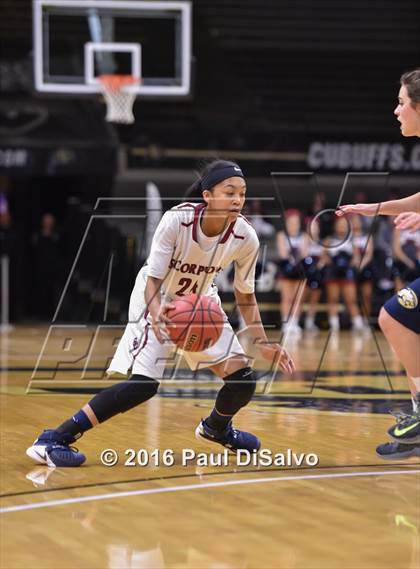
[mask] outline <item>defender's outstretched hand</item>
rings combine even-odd
[[[397,228],[401,230],[402,229],[407,229],[413,233],[420,229],[420,214],[413,212],[405,212],[400,214],[394,219],[394,223]]]
[[[379,205],[381,205],[377,203],[371,204],[366,204],[360,203],[362,204],[350,204],[341,206],[335,211],[336,215],[340,217],[349,214],[358,214],[368,216],[374,216],[379,213]]]

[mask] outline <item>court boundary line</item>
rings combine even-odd
[[[280,476],[264,478],[255,478],[247,480],[234,480],[177,486],[173,486],[162,488],[145,489],[86,496],[46,501],[0,508],[0,513],[10,513],[20,511],[25,511],[71,504],[107,500],[111,500],[115,498],[122,498],[135,496],[159,494],[205,489],[244,485],[263,484],[273,482],[309,480],[359,477],[378,476],[392,476],[408,474],[420,474],[420,470],[399,470],[385,472],[381,471],[361,472],[317,474],[313,475],[287,476]]]
[[[241,474],[292,472],[334,470],[361,468],[373,468],[377,467],[382,469],[400,467],[410,467],[417,468],[420,463],[392,462],[383,464],[373,464],[319,465],[315,468],[310,466],[291,467],[287,468],[282,467],[272,468],[244,468],[240,470],[231,470],[217,471],[200,474],[192,473],[184,473],[165,476],[160,475],[156,476],[117,480],[113,480],[105,482],[99,482],[58,487],[24,491],[22,492],[12,492],[0,494],[0,499],[37,494],[41,494],[69,490],[78,490],[86,488],[98,488],[103,486],[160,481],[175,480],[183,478],[195,478],[203,476],[207,478],[232,474],[243,475]],[[37,464],[41,468],[56,468],[45,465]]]

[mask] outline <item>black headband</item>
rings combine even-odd
[[[206,190],[231,177],[237,176],[243,178],[244,176],[240,167],[236,164],[232,163],[232,165],[225,166],[211,171],[207,174],[201,179],[201,187],[202,191]]]

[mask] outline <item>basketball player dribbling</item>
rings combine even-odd
[[[71,445],[86,431],[120,413],[126,412],[154,396],[157,392],[164,364],[173,347],[167,340],[168,311],[174,306],[170,302],[187,294],[200,294],[213,296],[220,305],[217,289],[213,282],[218,273],[233,262],[235,270],[234,285],[235,298],[249,332],[263,357],[287,373],[294,372],[294,364],[288,353],[279,344],[269,343],[263,326],[254,292],[255,267],[259,250],[259,242],[255,231],[241,213],[245,201],[246,183],[240,167],[233,162],[218,160],[208,165],[190,189],[190,193],[199,192],[202,196],[204,203],[182,203],[164,214],[156,230],[147,262],[139,272],[130,299],[128,323],[107,372],[126,374],[132,368],[132,374],[129,380],[119,382],[95,395],[82,409],[55,429],[45,430],[27,450],[27,454],[36,461],[51,466],[80,466],[86,457]],[[232,419],[240,409],[249,403],[256,389],[256,376],[226,317],[224,329],[219,339],[213,346],[202,352],[183,352],[190,369],[208,368],[225,381],[217,395],[214,408],[208,417],[201,421],[196,430],[197,438],[217,443],[233,451],[241,449],[252,451],[260,448],[260,441],[255,435],[232,428]]]
[[[397,424],[387,430],[393,441],[379,445],[376,450],[380,457],[386,459],[396,459],[420,456],[420,278],[416,278],[384,304],[379,315],[379,324],[385,336],[405,368],[408,378],[412,399],[413,414],[397,416]],[[420,230],[420,192],[406,198],[373,204],[356,204],[341,206],[336,213],[340,216],[349,213],[357,213],[368,216],[383,215],[396,215],[394,222],[397,228],[414,232]],[[401,125],[402,136],[420,136],[420,69],[402,74],[397,108],[393,111]]]

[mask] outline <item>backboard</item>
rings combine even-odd
[[[191,43],[191,3],[187,1],[91,0],[33,0],[33,6],[35,87],[38,92],[77,95],[100,93],[98,76],[105,74],[120,74],[141,77],[141,84],[129,87],[133,93],[145,96],[185,96],[190,93],[192,48]]]

